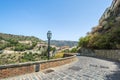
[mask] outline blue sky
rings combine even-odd
[[[45,40],[47,39],[46,34],[48,30],[51,30],[52,34],[53,34],[52,39],[57,40],[69,40],[78,41],[80,37],[85,36],[88,31],[91,31],[91,28],[97,25],[99,19],[105,10],[105,9],[111,5],[112,0],[0,0],[0,32],[5,33],[20,35],[31,36],[35,36],[41,39]]]

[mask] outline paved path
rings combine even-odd
[[[60,67],[52,68],[45,71],[34,73],[24,75],[20,76],[7,79],[4,80],[120,80],[120,70],[118,65],[114,62],[98,59],[90,57],[87,57],[79,56],[78,59],[79,60],[70,64],[65,65]]]

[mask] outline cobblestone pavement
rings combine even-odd
[[[40,72],[33,73],[19,76],[10,78],[8,79],[4,79],[7,80],[113,80],[111,77],[108,76],[111,75],[115,73],[115,72],[119,70],[118,66],[115,63],[115,62],[108,61],[100,59],[89,57],[79,56],[78,59],[79,60],[74,62],[70,64],[69,64],[59,67],[53,68]],[[120,77],[119,79],[115,78],[117,79],[114,78],[114,80],[115,80],[120,80]],[[120,76],[119,74],[118,76]]]

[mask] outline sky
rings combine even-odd
[[[96,26],[97,25],[99,20],[106,8],[110,6],[112,2],[112,0],[0,0],[0,31],[1,33],[5,33],[19,35],[30,36],[34,36],[39,38],[43,40],[47,40],[47,38],[46,34],[48,31],[49,29],[52,33],[52,40],[65,40],[78,41],[80,37],[84,37],[86,34],[86,33],[91,31],[92,27]]]

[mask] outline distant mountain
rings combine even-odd
[[[77,46],[78,42],[76,41],[71,41],[59,40],[51,40],[51,44],[59,47],[64,46],[69,46],[70,47]]]

